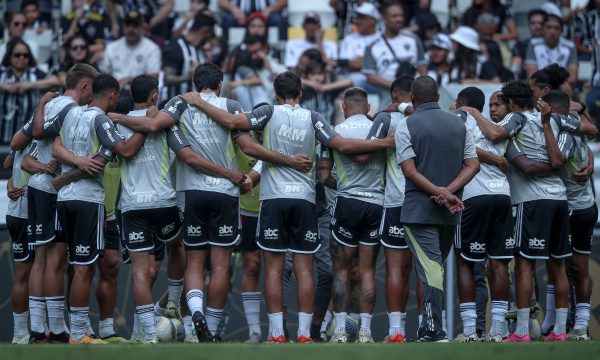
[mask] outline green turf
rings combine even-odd
[[[354,344],[339,345],[323,344],[249,345],[234,343],[212,344],[202,344],[114,345],[77,346],[73,345],[0,345],[0,359],[56,360],[115,360],[119,359],[132,360],[148,360],[152,359],[169,360],[173,359],[180,360],[212,359],[227,360],[292,360],[297,359],[308,360],[325,359],[330,360],[341,359],[345,360],[356,359],[373,360],[396,359],[407,360],[424,359],[447,360],[445,359],[510,360],[560,359],[565,360],[592,360],[600,358],[600,341],[587,342],[549,343],[538,342],[529,344],[421,344],[417,343],[397,344],[374,344],[370,345]]]

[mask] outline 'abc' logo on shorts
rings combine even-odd
[[[23,253],[24,249],[24,248],[23,244],[15,243],[12,244],[12,249],[13,253]]]
[[[310,231],[307,231],[305,236],[305,240],[311,242],[316,242],[317,240],[317,236],[318,234],[309,230]]]
[[[230,226],[224,225],[219,227],[219,236],[229,236],[233,235],[233,226]]]
[[[538,249],[542,249],[545,248],[545,241],[544,239],[540,239],[533,237],[535,238],[529,239],[528,244],[530,248]]]
[[[130,232],[128,236],[130,242],[139,242],[144,240],[144,236],[143,232]]]
[[[90,255],[90,246],[78,245],[75,248],[75,254],[81,256],[85,256]]]
[[[173,231],[175,227],[175,223],[173,222],[163,227],[161,230],[162,235],[166,235]]]
[[[394,226],[390,226],[388,229],[388,233],[390,236],[397,237],[404,237],[404,229],[400,227]]]
[[[514,248],[514,247],[516,243],[514,238],[507,238],[505,241],[505,247],[508,248]]]
[[[31,225],[27,225],[27,235],[32,235],[32,229]]]
[[[187,227],[187,235],[190,236],[198,236],[202,235],[202,227],[200,226],[193,226],[191,225]]]
[[[470,244],[470,246],[469,250],[472,252],[476,252],[481,253],[485,251],[486,249],[485,243],[480,243],[474,242]]]
[[[263,230],[263,235],[264,239],[269,240],[273,240],[278,238],[278,229],[266,228],[268,229]]]

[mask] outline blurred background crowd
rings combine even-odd
[[[278,73],[291,69],[300,75],[304,84],[302,106],[322,113],[334,124],[342,117],[339,96],[349,86],[359,86],[367,89],[374,112],[389,103],[389,85],[401,74],[433,76],[441,87],[451,84],[501,83],[514,78],[524,79],[537,70],[555,62],[569,73],[564,90],[575,98],[585,101],[596,121],[600,120],[600,81],[597,37],[600,31],[600,0],[532,0],[521,2],[504,0],[204,0],[0,0],[3,39],[0,45],[0,145],[7,144],[15,131],[21,128],[33,111],[41,94],[47,90],[60,90],[64,86],[66,70],[74,63],[86,62],[117,78],[123,87],[127,87],[133,77],[142,73],[158,77],[161,85],[160,101],[164,102],[174,95],[192,90],[191,75],[198,64],[213,62],[221,66],[226,75],[221,95],[238,100],[246,111],[258,103],[275,101],[272,80]]]

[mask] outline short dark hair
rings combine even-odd
[[[132,97],[131,91],[128,89],[121,89],[119,93],[116,106],[114,112],[122,114],[127,114],[134,109],[134,101]]]
[[[438,87],[436,81],[432,77],[428,76],[420,76],[413,81],[411,88],[411,93],[414,98],[419,101],[424,103],[429,102],[434,102],[438,100]]]
[[[10,67],[11,63],[10,62],[11,57],[16,46],[20,44],[24,45],[26,47],[29,54],[29,67],[36,67],[37,63],[29,46],[25,41],[20,38],[14,38],[9,40],[6,46],[6,51],[2,60],[1,65],[5,67]]]
[[[502,88],[502,94],[506,101],[512,100],[514,104],[520,107],[528,109],[533,108],[533,93],[531,89],[525,81],[519,80],[512,80],[505,84]]]
[[[564,23],[563,22],[562,18],[556,15],[552,14],[547,14],[543,21],[542,25],[545,25],[548,21],[553,20],[557,21],[562,29]]]
[[[359,87],[354,87],[347,89],[344,93],[344,102],[348,101],[353,102],[363,102],[368,103],[368,96],[367,92],[363,89]]]
[[[289,71],[278,74],[274,81],[274,87],[276,95],[283,99],[294,99],[301,95],[301,80],[299,76]]]
[[[142,74],[134,77],[131,83],[131,93],[134,103],[143,103],[147,101],[151,93],[156,90],[157,92],[159,83],[157,79],[147,74]]]
[[[201,12],[199,12],[194,18],[194,20],[189,30],[190,31],[197,31],[201,29],[206,27],[210,27],[213,28],[216,23],[215,19],[211,16]]]
[[[22,4],[21,5],[21,11],[24,11],[26,7],[34,5],[38,10],[39,8],[38,0],[23,0]]]
[[[394,6],[398,6],[402,7],[401,3],[399,1],[395,0],[385,0],[387,1],[383,1],[379,7],[379,12],[383,15],[390,7]],[[403,8],[402,8],[403,10],[405,9]]]
[[[542,100],[549,104],[553,108],[558,110],[562,113],[568,113],[570,106],[570,98],[568,94],[561,90],[553,90],[548,93],[542,97]]]
[[[244,39],[244,43],[247,45],[250,45],[258,43],[261,43],[261,45],[265,45],[267,44],[267,40],[265,36],[257,35],[249,35]]]
[[[219,86],[219,85],[223,80],[223,73],[220,68],[216,65],[212,63],[205,63],[197,66],[194,72],[193,81],[197,91],[200,91],[204,89],[216,90]]]
[[[479,88],[471,86],[472,87],[467,87],[460,91],[457,97],[457,101],[464,105],[474,108],[482,112],[485,104],[485,96],[483,92]]]
[[[544,19],[547,17],[547,12],[544,11],[544,10],[537,8],[535,9],[533,9],[528,12],[527,16],[528,22],[533,16],[537,15],[541,15]]]
[[[95,68],[88,64],[81,63],[77,63],[70,68],[67,72],[66,77],[66,89],[69,90],[75,89],[79,83],[83,79],[89,79],[93,81],[99,74]]]
[[[409,75],[402,75],[394,80],[391,85],[390,88],[390,94],[394,92],[397,93],[410,93],[411,91],[412,84],[415,78]]]
[[[120,90],[119,82],[111,75],[102,73],[98,75],[94,80],[92,84],[92,89],[94,96],[98,95],[103,96],[112,91],[119,92]]]
[[[533,79],[535,84],[543,85],[547,85],[554,90],[558,89],[566,82],[569,77],[569,72],[564,68],[555,63],[550,65],[549,65],[542,69],[537,71],[531,75],[531,79]]]

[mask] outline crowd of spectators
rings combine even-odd
[[[126,88],[135,75],[149,74],[158,78],[161,85],[160,102],[192,89],[191,76],[198,63],[215,62],[227,74],[221,95],[237,99],[246,110],[262,102],[275,103],[272,81],[277,74],[290,69],[297,72],[303,80],[303,106],[319,111],[333,122],[340,118],[339,96],[349,86],[360,86],[378,99],[380,109],[389,103],[389,85],[402,74],[431,76],[442,86],[453,83],[502,83],[514,78],[526,78],[539,69],[555,63],[567,70],[569,75],[565,90],[575,97],[587,93],[590,110],[594,113],[596,100],[600,99],[600,75],[595,64],[599,63],[597,38],[600,1],[590,0],[586,7],[568,10],[569,0],[562,0],[557,4],[549,2],[529,11],[527,18],[529,32],[519,34],[509,5],[500,0],[474,0],[469,8],[448,24],[443,24],[430,7],[430,0],[329,0],[339,23],[331,29],[322,28],[321,13],[310,10],[304,14],[301,29],[288,30],[287,3],[298,0],[189,0],[187,11],[175,11],[175,0],[71,0],[71,10],[57,18],[50,11],[60,0],[12,0],[4,19],[4,36],[0,48],[0,143],[7,143],[16,129],[20,128],[32,112],[42,92],[48,89],[60,90],[64,85],[66,70],[75,63],[84,62],[114,76]],[[579,61],[591,61],[593,72],[585,84],[577,78]],[[235,26],[245,33],[236,44],[230,36]],[[58,51],[48,51],[53,44],[59,45]],[[210,5],[216,2],[219,8],[216,12]]]

